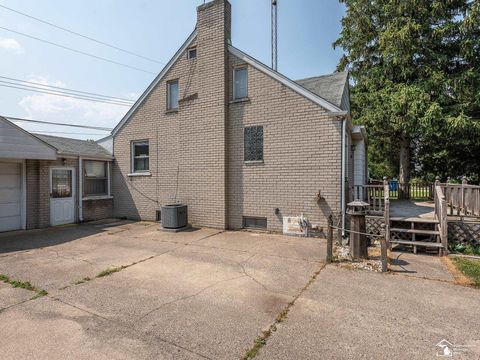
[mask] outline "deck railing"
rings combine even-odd
[[[392,183],[393,186],[389,186],[390,197],[398,199],[426,199],[433,199],[433,183],[426,183],[410,182],[408,183]]]
[[[378,184],[380,185],[354,185],[352,188],[352,198],[364,201],[370,205],[368,211],[371,212],[384,212],[385,201],[384,197],[385,191],[384,185]]]
[[[434,210],[436,219],[439,223],[437,224],[440,235],[440,239],[443,246],[443,253],[445,256],[448,252],[448,229],[447,206],[447,202],[441,185],[439,181],[437,180],[434,186],[434,202],[435,206]]]
[[[461,184],[443,183],[441,186],[446,198],[446,202],[448,203],[448,215],[462,217],[480,217],[480,186],[473,185],[469,185],[464,178]]]

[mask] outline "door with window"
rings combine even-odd
[[[75,210],[75,172],[73,168],[65,168],[50,168],[50,221],[51,225],[59,225],[72,223],[76,220],[74,216]]]

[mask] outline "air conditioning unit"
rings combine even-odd
[[[187,205],[181,204],[173,204],[171,205],[165,205],[161,207],[161,220],[162,228],[167,229],[173,230],[187,227],[188,223]]]

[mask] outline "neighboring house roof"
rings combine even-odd
[[[346,72],[342,72],[319,76],[313,77],[297,80],[295,82],[305,88],[319,96],[325,99],[338,107],[342,107],[342,100],[347,83],[348,79],[348,72],[344,71]]]
[[[103,159],[112,159],[113,157],[111,153],[101,146],[95,142],[90,140],[83,140],[75,139],[53,136],[38,134],[32,134],[41,140],[57,149],[57,155],[64,155],[79,156]]]

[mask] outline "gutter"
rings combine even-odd
[[[79,189],[78,202],[79,212],[79,222],[83,222],[83,160],[81,156],[79,156],[78,159],[79,176],[78,177]]]
[[[342,126],[341,157],[341,192],[340,196],[341,202],[340,206],[341,210],[341,220],[342,236],[346,235],[345,234],[345,204],[345,183],[346,161],[345,146],[346,130],[346,126],[347,122],[346,117],[342,117]]]

